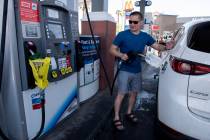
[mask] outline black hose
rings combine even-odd
[[[41,126],[37,134],[34,138],[31,139],[34,140],[35,140],[41,135],[44,128],[45,122],[45,94],[43,89],[40,94],[41,102],[41,107],[42,115]],[[37,1],[40,2],[40,0]]]
[[[112,95],[112,93],[110,81],[108,77],[107,71],[106,70],[104,64],[100,55],[99,49],[96,45],[96,41],[94,36],[91,24],[89,15],[87,5],[86,0],[84,0],[84,3],[87,17],[90,30],[91,34],[94,44],[95,48],[96,48],[97,54],[99,58],[101,64],[104,72],[105,74],[106,81],[107,81],[110,92],[110,95]]]
[[[0,135],[3,140],[9,140],[8,136],[7,138],[6,136],[0,128]]]
[[[1,88],[2,76],[3,70],[4,56],[5,50],[6,34],[6,27],[7,21],[8,5],[8,0],[5,0],[4,2],[3,9],[2,28],[1,43],[0,58],[0,91],[1,93]],[[4,140],[9,140],[9,139],[4,133],[0,127],[0,137]]]
[[[111,88],[111,93],[113,93],[113,91],[115,83],[116,80],[120,70],[121,70],[121,64],[124,63],[132,63],[136,57],[143,57],[141,55],[137,55],[139,54],[131,51],[130,50],[127,54],[128,58],[129,59],[125,61],[121,60],[118,62],[118,65],[116,73],[114,77],[113,82]]]
[[[37,134],[33,139],[32,137],[32,140],[36,140],[41,134],[44,128],[45,120],[45,97],[44,93],[45,95],[44,91],[45,90],[41,91],[40,95],[41,93],[41,106],[42,110],[41,108],[42,113],[42,117],[41,126]]]
[[[112,95],[113,91],[115,83],[116,80],[120,70],[120,67],[118,67],[115,75],[113,81],[111,88],[111,93]]]
[[[1,88],[2,76],[3,70],[4,56],[5,50],[6,34],[6,28],[7,20],[8,4],[8,0],[5,0],[4,3],[3,10],[2,27],[1,43],[0,58],[0,90]]]

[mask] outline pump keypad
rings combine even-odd
[[[55,60],[54,64],[51,64],[51,67],[49,71],[49,81],[56,81],[64,78],[71,74],[73,71],[72,62],[72,52],[71,48],[72,48],[69,42],[63,42],[59,43],[55,43],[52,45],[48,46],[47,52],[50,54],[47,54]]]

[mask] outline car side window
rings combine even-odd
[[[191,30],[192,34],[192,35],[189,41],[189,48],[199,51],[203,52],[210,53],[209,41],[210,31],[210,22],[202,22],[204,23],[200,23],[194,26],[192,32]]]
[[[174,44],[175,46],[176,44],[182,36],[184,32],[184,27],[180,27],[174,34],[173,38]]]

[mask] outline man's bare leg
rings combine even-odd
[[[134,123],[137,123],[138,122],[138,118],[132,113],[133,108],[136,100],[137,94],[136,92],[128,94],[130,95],[129,98],[128,108],[126,116],[128,120]]]
[[[134,93],[130,93],[129,96],[129,100],[128,107],[127,114],[130,114],[132,112],[134,105],[136,101],[137,94],[135,91]]]
[[[119,114],[121,106],[122,101],[125,95],[119,94],[118,94],[115,99],[114,108],[114,120],[119,120],[120,118]]]
[[[122,100],[123,102],[124,95],[120,94],[118,94],[115,99],[114,108],[114,120],[112,121],[116,121],[118,122],[114,122],[115,127],[119,130],[123,130],[124,128],[124,127],[120,119],[120,114],[119,116]],[[118,120],[120,121],[117,121]]]

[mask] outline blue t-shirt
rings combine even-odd
[[[118,34],[115,39],[114,38],[113,44],[119,47],[121,52],[123,53],[127,53],[133,51],[131,52],[138,53],[143,53],[146,45],[149,46],[150,46],[155,43],[155,40],[150,35],[146,33],[141,31],[138,35],[133,34],[130,30],[126,30],[119,33]],[[136,73],[141,72],[141,58],[139,57],[135,57],[130,61],[122,63],[121,68],[122,71],[128,71],[126,72]]]

